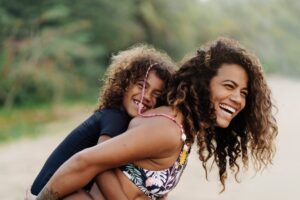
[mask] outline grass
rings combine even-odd
[[[92,112],[95,105],[89,102],[63,102],[65,103],[57,104],[31,105],[24,107],[7,110],[4,109],[0,110],[0,143],[12,141],[25,137],[36,137],[43,134],[43,128],[45,125],[55,121],[62,120],[66,118],[81,112],[86,112],[87,110]]]

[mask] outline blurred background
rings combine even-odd
[[[109,63],[110,56],[137,43],[147,43],[167,52],[178,63],[187,53],[194,52],[202,44],[219,36],[226,36],[239,40],[246,48],[250,49],[260,58],[269,80],[279,98],[286,95],[278,101],[279,111],[295,113],[292,118],[299,120],[297,97],[292,96],[299,93],[300,61],[300,1],[294,0],[133,0],[45,0],[41,1],[29,0],[0,0],[0,176],[9,175],[1,185],[5,184],[1,199],[20,199],[21,191],[28,186],[50,152],[65,135],[92,112],[97,103],[101,77]],[[291,165],[300,167],[300,160],[290,159]],[[298,123],[294,119],[293,124],[287,124],[280,126],[290,128]],[[11,167],[16,165],[24,167],[11,171]],[[4,191],[9,191],[17,196],[4,195]],[[18,177],[10,177],[18,172]],[[185,194],[183,190],[175,194]],[[288,146],[290,140],[284,140]],[[293,152],[300,152],[296,147]],[[206,195],[206,199],[213,199]],[[289,192],[291,198],[294,195]],[[177,199],[174,195],[171,199]],[[29,149],[34,147],[39,149]]]

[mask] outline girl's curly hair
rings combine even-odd
[[[242,159],[243,167],[248,167],[249,154],[252,158],[256,172],[271,163],[275,152],[274,140],[278,132],[276,121],[272,113],[272,108],[277,108],[272,104],[271,97],[271,92],[267,84],[262,71],[262,67],[257,57],[249,52],[236,41],[226,38],[219,38],[214,43],[209,43],[198,50],[196,55],[185,62],[175,75],[173,83],[169,88],[169,92],[167,96],[169,105],[173,106],[182,112],[185,117],[183,125],[187,135],[187,141],[191,144],[196,140],[198,147],[198,154],[207,175],[207,170],[208,160],[212,157],[219,170],[219,178],[223,188],[221,192],[225,191],[225,181],[227,177],[227,164],[235,174],[236,181],[240,167],[238,158]],[[238,64],[244,68],[248,76],[248,93],[245,107],[231,122],[228,128],[222,129],[215,126],[216,118],[213,105],[210,99],[211,95],[210,90],[210,82],[213,77],[217,75],[218,70],[224,63],[229,64]]]
[[[111,107],[118,108],[122,107],[122,105],[124,94],[130,85],[130,84],[134,84],[139,80],[143,79],[149,66],[153,65],[152,69],[159,78],[165,82],[166,87],[172,76],[175,72],[176,66],[167,54],[160,52],[152,47],[144,44],[139,44],[128,49],[120,52],[116,55],[112,56],[112,61],[107,70],[104,77],[104,82],[100,92],[99,104],[98,109],[101,109]],[[163,104],[163,94],[162,97],[158,99],[158,104]]]

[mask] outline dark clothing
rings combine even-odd
[[[118,109],[110,108],[106,108],[99,111],[97,111],[92,115],[85,121],[75,129],[62,141],[52,153],[49,157],[38,175],[32,185],[31,190],[31,194],[37,195],[47,183],[52,176],[61,165],[72,156],[83,149],[91,147],[97,144],[98,140],[101,135],[107,135],[111,137],[114,137],[126,131],[130,120],[130,118],[127,113]]]

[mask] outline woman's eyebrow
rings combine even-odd
[[[226,82],[230,82],[236,86],[237,86],[239,85],[235,82],[231,80],[226,80],[222,81],[222,83]]]
[[[225,83],[223,82],[229,82],[235,85],[235,86],[239,86],[238,85],[235,81],[231,80],[225,80],[221,82]],[[248,91],[248,87],[247,86],[243,88],[241,88]]]

